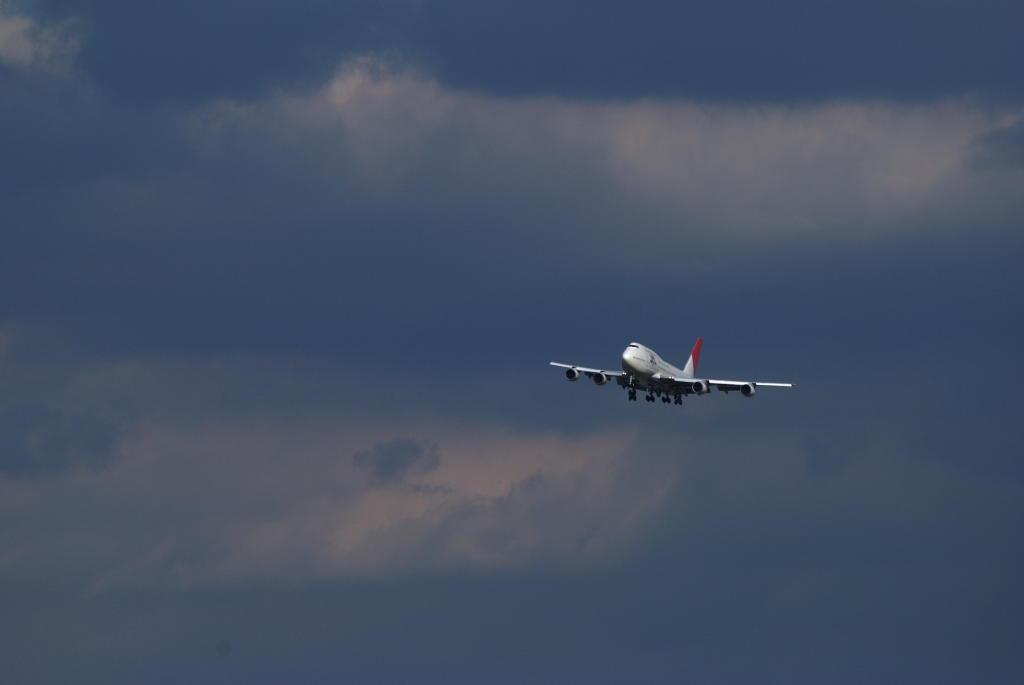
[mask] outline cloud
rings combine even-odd
[[[4,2],[0,4],[0,64],[21,69],[44,68],[54,70],[64,68],[74,57],[78,50],[79,42],[72,32],[70,24],[56,25],[41,25],[26,17],[16,15],[12,12],[8,3]]]
[[[937,555],[951,554],[945,531],[1004,526],[1021,500],[1020,483],[978,469],[974,458],[954,462],[931,446],[916,458],[898,435],[858,416],[854,428],[830,418],[819,426],[791,400],[784,403],[786,418],[758,422],[747,407],[720,396],[670,413],[643,413],[649,423],[617,411],[603,427],[576,433],[476,420],[424,411],[372,412],[360,419],[343,405],[317,409],[281,396],[278,407],[246,407],[239,399],[254,392],[253,379],[237,376],[224,361],[149,359],[79,369],[56,394],[69,409],[87,398],[98,410],[130,405],[135,418],[121,418],[115,448],[100,468],[59,470],[44,478],[0,476],[0,572],[9,578],[58,571],[86,579],[95,592],[126,586],[195,587],[260,581],[305,583],[327,579],[376,578],[458,572],[594,572],[666,557],[686,558],[690,548],[728,557],[732,545],[749,551],[752,539],[784,548],[812,546],[827,557],[877,553],[876,546],[900,548],[911,541]],[[291,369],[286,385],[307,386],[330,368]],[[248,368],[255,378],[274,378],[288,367],[262,361]],[[834,410],[848,414],[862,403],[856,395]],[[972,544],[966,534],[956,533],[957,545]]]
[[[325,403],[312,398],[318,377],[337,384],[336,367],[328,360],[302,369],[290,362],[254,359],[239,367],[228,359],[177,360],[159,357],[93,365],[76,364],[54,379],[50,367],[9,361],[0,366],[6,402],[14,406],[3,418],[4,439],[22,451],[39,444],[40,455],[104,454],[86,469],[58,461],[56,468],[30,471],[13,461],[0,477],[0,573],[16,576],[59,567],[86,577],[95,589],[126,585],[204,585],[259,580],[308,581],[329,578],[378,577],[459,570],[594,569],[617,563],[649,535],[667,493],[679,476],[677,464],[635,464],[633,429],[578,435],[406,408],[378,411],[375,398],[353,398],[351,390]],[[84,413],[111,419],[80,426],[60,417]],[[276,377],[285,393],[255,387]]]
[[[384,216],[461,217],[477,208],[510,213],[516,241],[528,240],[535,248],[544,240],[557,249],[575,245],[593,258],[617,254],[638,258],[650,241],[658,241],[666,255],[695,244],[816,237],[857,239],[871,234],[944,223],[951,206],[989,219],[1020,208],[1008,187],[986,190],[986,177],[971,168],[971,142],[1021,116],[1016,110],[993,114],[960,101],[915,106],[878,102],[843,101],[803,106],[718,106],[671,100],[598,103],[551,98],[498,98],[451,90],[428,78],[362,59],[348,65],[322,90],[311,97],[282,95],[263,103],[222,102],[198,112],[188,124],[196,145],[214,160],[239,156],[261,165],[285,165],[346,202]],[[322,197],[312,206],[329,211],[340,203]]]
[[[76,466],[101,465],[108,459],[114,445],[117,430],[109,422],[94,416],[68,416],[46,406],[21,404],[0,410],[0,472],[13,475],[28,475],[51,474]]]
[[[5,231],[0,237],[0,277],[7,286],[0,317],[67,326],[64,338],[110,350],[247,351],[368,345],[429,359],[442,336],[461,335],[479,350],[561,323],[567,310],[596,320],[654,305],[624,301],[626,285],[667,290],[695,316],[702,302],[681,292],[736,293],[747,285],[790,278],[830,259],[852,281],[862,282],[853,266],[920,239],[964,269],[963,255],[1012,235],[1023,213],[1019,166],[978,163],[979,142],[1019,121],[1019,109],[978,107],[967,100],[914,105],[886,102],[844,101],[793,106],[710,105],[675,99],[599,102],[553,97],[500,97],[454,89],[403,65],[369,57],[349,61],[320,89],[311,93],[279,92],[259,100],[219,100],[198,106],[126,112],[89,100],[79,136],[33,111],[19,115],[39,143],[20,150],[2,206]],[[502,311],[515,311],[538,325],[522,325]],[[957,291],[988,281],[964,277]],[[934,286],[953,288],[945,275]]]
[[[326,422],[243,422],[176,427],[146,421],[122,441],[122,460],[101,472],[75,472],[49,484],[12,480],[0,481],[7,502],[6,517],[18,516],[31,538],[10,532],[2,548],[8,573],[59,560],[94,576],[95,588],[126,584],[202,584],[264,578],[303,580],[458,569],[581,568],[609,563],[635,544],[675,476],[622,487],[629,438],[600,435],[581,438],[526,434],[497,427],[421,426],[419,432],[440,445],[435,468],[406,469],[403,480],[355,469],[345,456],[350,446],[395,429],[384,426],[368,429],[333,420]],[[409,439],[376,439],[376,447],[355,454],[406,459],[420,444]],[[91,512],[85,519],[64,516],[79,507]]]
[[[1018,119],[979,136],[973,142],[975,161],[981,168],[992,167],[1024,167],[1024,119]]]
[[[357,468],[367,471],[376,478],[383,481],[401,481],[409,472],[428,473],[437,468],[439,461],[436,445],[425,446],[414,440],[408,439],[396,439],[385,443],[376,443],[372,449],[355,452],[352,457],[353,463]]]
[[[17,639],[14,679],[46,663],[81,681],[83,660],[93,660],[97,681],[179,671],[178,680],[219,679],[187,669],[197,624],[211,626],[203,657],[218,640],[231,638],[234,663],[258,674],[288,670],[273,659],[296,646],[325,680],[389,673],[396,639],[432,655],[402,661],[409,680],[448,680],[437,664],[524,662],[523,679],[554,670],[613,679],[642,662],[666,680],[728,678],[735,653],[756,654],[736,681],[794,680],[789,664],[819,664],[799,673],[882,672],[1020,672],[1006,639],[1021,573],[1020,399],[1009,384],[982,381],[1020,377],[1021,309],[1019,103],[849,96],[833,100],[645,98],[622,100],[572,98],[564,90],[466,89],[397,61],[354,57],[319,85],[272,79],[205,14],[144,4],[111,9],[129,30],[139,14],[191,25],[186,36],[155,21],[132,35],[150,51],[108,49],[107,73],[128,93],[151,78],[150,107],[122,107],[94,74],[105,37],[66,74],[6,61],[0,71],[0,402],[0,577],[9,603],[0,631]],[[682,360],[698,334],[706,339],[702,369],[726,377],[797,382],[797,388],[745,400],[713,394],[678,407],[627,402],[618,387],[568,383],[546,365],[551,359],[611,367],[626,341],[638,339]],[[991,652],[952,651],[961,671],[929,658],[947,645],[976,645],[978,624]],[[230,613],[242,627],[280,631],[260,644],[212,625]],[[238,64],[206,79],[211,44]],[[909,657],[870,658],[916,635]],[[324,654],[364,669],[362,673],[324,668]],[[186,55],[180,47],[210,31],[211,40]],[[302,32],[282,29],[283,41],[305,45]],[[53,639],[70,648],[54,661]],[[125,649],[124,625],[139,641]]]
[[[106,454],[96,469],[55,468],[51,478],[4,478],[1,485],[9,519],[29,522],[7,536],[2,563],[13,573],[54,565],[79,569],[98,587],[150,583],[205,584],[259,578],[302,580],[472,569],[580,569],[612,566],[640,544],[688,481],[689,453],[734,454],[750,443],[699,441],[727,411],[710,403],[687,410],[704,421],[693,435],[571,408],[557,389],[542,403],[510,389],[550,360],[546,350],[594,345],[644,326],[676,339],[697,282],[751,255],[761,259],[829,246],[884,245],[898,236],[962,235],[955,247],[1016,224],[1021,212],[1015,167],[975,164],[976,142],[1019,121],[1020,112],[980,109],[963,100],[925,105],[861,102],[765,107],[709,105],[677,100],[596,102],[550,97],[499,97],[452,89],[413,70],[369,58],[350,62],[313,94],[279,93],[257,101],[224,100],[162,113],[139,129],[172,141],[179,154],[161,168],[125,166],[7,196],[3,259],[6,317],[25,322],[26,339],[6,335],[10,359],[37,359],[35,371],[3,371],[26,396],[12,403],[9,438],[20,466],[31,455]],[[809,482],[842,489],[859,473],[855,457],[828,440],[791,435],[771,453],[795,472],[767,474],[814,501]],[[736,287],[746,317],[768,304],[811,331],[809,346],[827,344],[826,326],[849,318],[826,293],[796,294],[825,311],[777,307],[796,291],[746,280]],[[92,332],[109,364],[68,381],[47,342],[81,350]],[[697,274],[689,285],[638,303],[616,277],[632,284],[653,274]],[[870,295],[854,302],[871,311],[843,325],[860,330],[898,294]],[[374,372],[386,358],[412,360],[395,386],[383,387]],[[302,369],[301,352],[319,344],[333,360]],[[465,348],[457,373],[446,355],[454,338]],[[372,402],[353,399],[356,386],[373,390]],[[949,285],[946,270],[928,284],[973,293]],[[487,396],[469,396],[486,374]],[[423,408],[443,397],[456,409]],[[593,297],[590,311],[564,306]],[[903,468],[895,456],[878,468]],[[898,306],[886,320],[907,320]]]

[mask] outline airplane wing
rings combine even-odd
[[[721,390],[726,390],[739,389],[743,386],[749,383],[745,382],[709,379],[707,381],[710,385],[718,387]],[[795,387],[795,384],[791,383],[752,382],[748,384],[758,387],[761,386],[786,387]]]
[[[687,378],[679,378],[667,375],[657,374],[652,379],[664,389],[680,391],[686,394],[699,391],[694,388],[694,384],[701,382],[706,384],[706,391],[715,386],[721,392],[739,391],[745,395],[744,387],[748,388],[749,394],[754,394],[749,389],[761,386],[788,387],[794,387],[795,384],[789,383],[748,382],[713,379]]]
[[[622,371],[612,371],[590,368],[579,366],[551,362],[550,365],[568,369],[574,369],[580,373],[583,374],[592,379],[594,375],[599,373],[609,378],[616,378],[616,379],[626,376]]]

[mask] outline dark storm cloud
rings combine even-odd
[[[1017,100],[1022,96],[1018,66],[1024,59],[1020,37],[1024,19],[1019,3],[996,1],[969,4],[954,2],[811,2],[807,0],[667,3],[659,2],[522,2],[513,4],[449,1],[297,2],[290,3],[180,2],[134,3],[52,0],[43,5],[53,17],[81,16],[89,28],[81,65],[96,83],[120,99],[138,102],[254,96],[274,87],[302,82],[315,87],[345,55],[370,51],[402,53],[425,65],[448,84],[495,93],[549,93],[597,98],[672,96],[739,101],[815,100],[842,97],[929,99],[967,93]]]
[[[898,669],[914,682],[1005,681],[1019,674],[1020,547],[1021,496],[1019,480],[951,464],[938,446],[914,456],[903,443],[921,436],[901,398],[855,383],[846,369],[816,371],[805,397],[766,394],[742,404],[716,396],[660,413],[622,401],[621,392],[541,377],[493,402],[491,418],[539,402],[553,432],[583,413],[598,413],[608,432],[584,438],[487,430],[466,442],[466,426],[404,420],[411,400],[394,396],[367,417],[440,446],[432,498],[460,489],[457,508],[409,509],[426,490],[363,490],[347,472],[352,444],[390,443],[347,409],[312,421],[256,412],[235,421],[148,421],[124,447],[126,462],[52,485],[3,482],[3,511],[18,522],[4,529],[6,617],[35,616],[10,636],[5,665],[48,681],[103,677],[112,663],[141,673],[175,673],[180,680],[225,679],[209,669],[210,645],[226,637],[234,646],[232,678],[260,682],[269,670],[302,673],[312,683],[376,676],[399,682],[478,681],[494,674],[558,682],[551,669],[596,681],[676,682],[682,673],[702,681],[872,682]],[[918,383],[895,365],[876,364],[874,372],[896,386],[913,386],[927,427],[1007,402],[1007,396],[936,400],[941,383]],[[160,397],[181,380],[183,365],[153,375],[156,363],[101,369],[87,376]],[[843,468],[809,474],[802,430],[845,450]],[[624,525],[612,549],[633,542],[629,555],[580,559],[581,551]],[[316,379],[264,366],[247,376],[289,385]],[[199,373],[222,399],[233,382],[213,363]],[[25,570],[61,567],[63,582],[39,585]],[[197,388],[181,405],[203,403],[216,415],[225,403]],[[52,658],[52,639],[91,648]],[[338,555],[353,530],[365,532],[368,544]],[[466,572],[497,557],[501,573]],[[398,638],[412,643],[397,663],[391,656]],[[517,555],[539,547],[521,574]],[[364,390],[352,405],[376,401],[374,390]],[[824,384],[844,388],[822,402]],[[637,528],[636,517],[645,513],[655,520]],[[912,428],[884,422],[893,413]],[[550,573],[567,559],[573,572]],[[294,398],[279,398],[284,414]],[[992,426],[974,426],[971,439]],[[450,416],[466,415],[452,402]],[[114,631],[132,625],[128,638]]]
[[[826,292],[905,333],[903,309],[935,292],[998,292],[1014,272],[1005,263],[992,272],[990,262],[1012,260],[1013,251],[985,247],[1011,243],[1020,199],[1013,167],[976,164],[976,142],[1016,120],[1016,113],[993,116],[961,104],[909,107],[844,103],[795,109],[698,107],[681,101],[603,104],[545,99],[505,100],[452,91],[429,79],[370,59],[348,64],[322,91],[255,102],[220,102],[183,112],[129,117],[123,146],[101,155],[95,166],[71,145],[68,164],[82,169],[74,178],[6,188],[2,307],[7,316],[65,325],[77,344],[107,350],[206,352],[307,349],[344,355],[362,345],[432,366],[449,335],[462,339],[480,364],[524,354],[557,330],[559,336],[584,322],[600,340],[631,336],[632,319],[602,317],[608,308],[650,320],[658,304],[647,298],[632,302],[629,288],[680,295],[688,316],[711,315],[722,306],[781,330],[816,324],[770,300],[753,305],[747,284],[769,279],[793,302],[805,302],[854,340],[866,330],[823,297]],[[902,291],[879,308],[869,304],[883,283]],[[909,268],[921,274],[928,286],[900,288]],[[922,258],[914,234],[939,229]],[[864,288],[849,291],[865,267],[879,272]],[[966,242],[959,223],[967,218],[984,229]],[[926,303],[919,315],[940,326],[936,309]],[[881,254],[871,235],[889,242]],[[967,307],[962,317],[986,316]]]
[[[373,477],[383,481],[401,481],[407,473],[414,470],[420,473],[428,473],[437,467],[439,460],[436,445],[422,445],[419,441],[408,439],[397,439],[389,442],[375,444],[372,450],[356,451],[351,458],[356,467],[368,471]]]

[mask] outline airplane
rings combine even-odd
[[[650,348],[635,342],[629,344],[622,354],[622,372],[608,371],[552,362],[552,366],[566,368],[565,377],[571,381],[577,381],[582,374],[593,380],[597,385],[602,386],[614,378],[618,385],[628,390],[628,401],[636,401],[638,388],[646,391],[646,401],[655,403],[657,395],[663,403],[673,402],[681,406],[683,397],[692,394],[701,396],[710,392],[712,387],[726,393],[738,390],[744,397],[753,397],[758,386],[795,387],[792,383],[747,382],[697,378],[695,375],[703,339],[699,337],[684,369],[680,369],[666,362]]]

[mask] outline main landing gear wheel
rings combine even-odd
[[[636,392],[633,388],[628,391],[628,400],[631,401],[636,401]]]
[[[682,404],[682,395],[680,394],[676,394],[674,400],[675,398],[675,404],[680,405]]]

